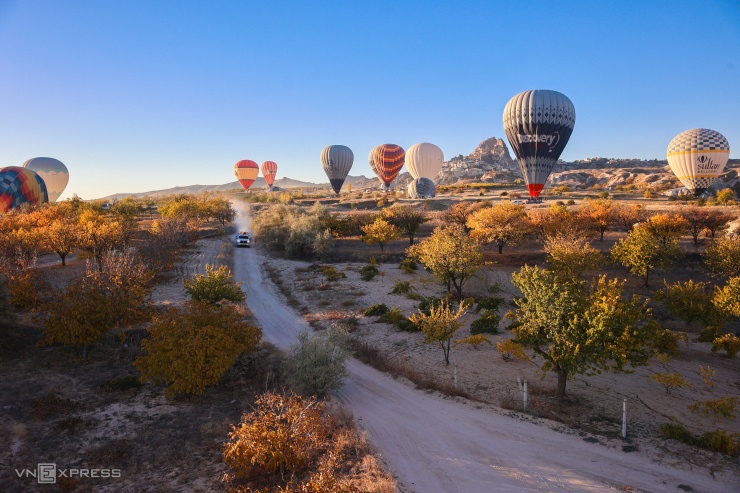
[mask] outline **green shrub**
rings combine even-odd
[[[482,310],[493,311],[497,310],[505,301],[505,298],[494,296],[489,297],[485,297],[477,299],[477,304],[474,312],[479,314]]]
[[[736,455],[740,449],[740,434],[736,433],[729,433],[722,429],[718,429],[712,432],[705,432],[699,439],[699,445],[706,449],[714,452],[718,452],[729,455]]]
[[[195,275],[192,280],[184,280],[185,291],[189,294],[194,301],[215,304],[223,300],[235,302],[245,302],[246,296],[240,287],[240,283],[233,282],[231,272],[226,266],[222,266],[216,269],[214,265],[206,264],[206,275]]]
[[[484,310],[483,315],[478,319],[471,323],[470,331],[471,335],[482,334],[499,334],[499,323],[501,319],[497,312],[489,310]]]
[[[405,317],[405,318],[396,323],[399,330],[406,332],[421,332],[421,327],[414,323],[409,319]]]
[[[375,265],[369,264],[362,267],[360,271],[360,278],[364,281],[370,281],[379,274],[379,269]]]
[[[394,286],[390,294],[409,294],[415,289],[411,285],[410,281],[398,281]]]
[[[677,440],[689,444],[696,444],[696,438],[687,430],[683,424],[679,423],[665,423],[660,427],[661,434],[664,438]]]
[[[333,266],[322,266],[322,270],[324,274],[325,278],[328,282],[334,282],[340,280],[338,279],[346,278],[346,275],[342,272],[338,270]]]
[[[385,314],[389,312],[388,307],[384,304],[376,304],[366,309],[363,313],[366,316],[377,316]]]
[[[441,303],[442,303],[443,299],[434,297],[425,297],[421,299],[418,305],[419,310],[427,314],[429,314],[433,308],[438,308]]]
[[[724,334],[724,335],[713,340],[712,351],[713,353],[721,350],[725,350],[729,358],[735,358],[739,350],[740,352],[740,338],[739,338],[733,334]]]
[[[723,335],[720,327],[716,326],[707,326],[700,332],[696,340],[699,342],[713,342],[717,338]]]
[[[290,378],[297,387],[307,395],[322,397],[331,391],[341,387],[347,374],[345,363],[349,356],[347,332],[333,326],[325,335],[310,335],[306,330],[298,333],[298,342],[291,347],[291,351],[286,363],[289,371]]]
[[[418,269],[418,265],[416,261],[415,260],[410,258],[405,258],[400,264],[400,268],[406,273],[411,274]]]
[[[668,329],[666,329],[657,332],[655,342],[654,341],[655,349],[659,352],[671,356],[675,356],[678,352],[680,340],[688,344],[688,338],[685,332],[674,332]]]
[[[383,323],[393,324],[397,324],[406,318],[400,309],[400,307],[396,306],[386,313],[382,314],[378,319],[378,322]]]

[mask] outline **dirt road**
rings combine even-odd
[[[464,403],[416,390],[356,361],[348,364],[349,376],[338,397],[354,414],[360,426],[367,430],[371,441],[395,475],[404,491],[423,493],[530,492],[590,492],[623,491],[668,492],[691,491],[707,493],[736,491],[731,486],[733,478],[727,475],[714,479],[703,470],[690,470],[688,465],[671,466],[637,452],[628,453],[587,442],[576,436],[559,433],[543,426],[509,417]],[[254,249],[234,250],[234,278],[243,283],[249,306],[263,329],[264,337],[284,349],[295,341],[295,335],[309,325],[286,304],[270,281],[266,279],[260,266],[265,259]],[[237,226],[246,229],[243,216]]]

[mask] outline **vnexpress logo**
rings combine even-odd
[[[38,484],[55,484],[58,477],[71,478],[121,478],[121,469],[103,469],[97,468],[93,469],[85,468],[80,468],[58,469],[56,463],[39,463],[34,470],[28,469],[14,470],[19,478],[35,478]]]

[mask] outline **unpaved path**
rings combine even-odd
[[[637,453],[629,454],[597,444],[584,442],[580,437],[556,432],[544,426],[504,416],[489,409],[480,409],[465,403],[416,390],[356,361],[348,364],[349,378],[337,397],[353,412],[361,427],[367,430],[371,441],[395,474],[403,491],[423,493],[530,492],[588,492],[621,491],[667,492],[692,491],[707,493],[735,491],[732,477],[718,475],[715,480],[703,470],[692,470],[684,463],[672,466]],[[242,283],[251,309],[262,328],[264,337],[282,348],[287,348],[301,329],[309,329],[307,322],[286,305],[270,281],[266,279],[260,266],[268,260],[252,248],[234,251],[234,277]],[[243,215],[238,225],[247,229]]]

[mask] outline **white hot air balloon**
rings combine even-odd
[[[670,141],[667,152],[667,160],[672,171],[683,184],[697,196],[701,195],[716,179],[723,171],[729,158],[730,150],[728,141],[721,133],[709,129],[697,128],[682,132]]]
[[[426,143],[419,143],[412,146],[406,151],[405,158],[405,163],[410,173],[414,179],[427,178],[434,181],[442,168],[444,160],[444,156],[442,150],[434,144]]]
[[[22,167],[30,169],[40,176],[46,185],[47,189],[49,202],[54,202],[60,197],[67,185],[69,180],[69,175],[67,167],[60,161],[56,159],[47,157],[36,157],[23,162]]]

